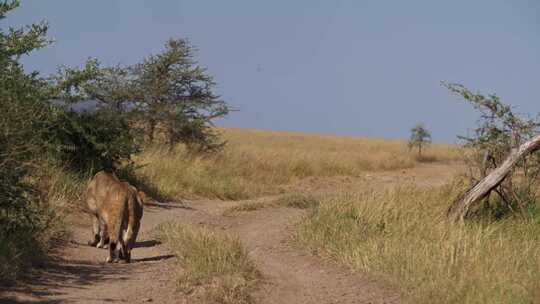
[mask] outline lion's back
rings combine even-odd
[[[92,179],[88,185],[86,192],[86,203],[89,211],[95,214],[103,212],[112,211],[119,208],[118,203],[127,193],[127,189],[114,174],[103,171],[99,171]]]

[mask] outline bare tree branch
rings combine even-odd
[[[467,214],[471,206],[477,203],[486,197],[493,190],[505,180],[505,179],[519,160],[539,149],[540,149],[540,134],[538,134],[528,141],[521,145],[518,149],[514,149],[502,164],[485,177],[473,187],[460,194],[449,207],[447,211],[447,217],[453,220],[462,220]]]

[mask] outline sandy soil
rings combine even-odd
[[[133,264],[104,264],[107,251],[87,246],[86,242],[90,237],[90,219],[81,215],[73,219],[74,240],[59,252],[56,258],[39,269],[34,269],[20,285],[3,290],[0,294],[0,303],[172,303],[190,303],[189,299],[176,291],[172,278],[176,267],[174,258],[165,247],[154,239],[151,232],[156,225],[168,221],[175,220],[216,227],[238,234],[251,258],[255,260],[262,275],[262,280],[253,296],[257,303],[399,303],[399,298],[393,293],[366,277],[324,262],[290,243],[291,226],[300,221],[305,211],[281,207],[268,207],[256,211],[239,213],[234,216],[222,216],[223,211],[234,205],[246,203],[254,200],[239,202],[215,201],[200,201],[177,203],[157,203],[146,206],[137,246],[132,252]],[[431,164],[408,170],[368,174],[360,177],[333,180],[337,185],[320,188],[326,191],[337,189],[355,189],[375,186],[380,187],[406,181],[421,185],[441,184],[457,172],[451,165]],[[314,181],[305,181],[304,187],[308,189]],[[271,201],[276,197],[267,197],[256,201]]]

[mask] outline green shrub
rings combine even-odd
[[[57,163],[67,165],[74,170],[84,172],[89,171],[93,172],[104,169],[117,169],[130,161],[131,155],[139,151],[138,147],[131,133],[123,113],[112,109],[101,109],[93,111],[77,112],[59,107],[55,107],[50,121],[51,126],[47,135],[49,139],[48,144],[49,151],[52,157]]]
[[[53,215],[43,204],[41,195],[37,187],[27,180],[31,170],[39,164],[36,156],[42,154],[44,145],[42,138],[46,131],[43,124],[48,114],[48,106],[42,102],[48,93],[48,84],[35,74],[27,74],[19,62],[19,57],[47,44],[44,35],[47,29],[46,24],[36,24],[24,29],[5,32],[0,29],[0,130],[0,199],[0,280],[6,281],[15,278],[28,252],[39,252],[40,247],[32,248],[36,243],[38,233],[47,227]],[[0,19],[4,19],[4,15],[18,6],[17,1],[0,1]]]

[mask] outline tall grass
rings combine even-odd
[[[148,149],[136,158],[136,163],[146,165],[137,172],[153,182],[159,190],[173,197],[202,197],[226,199],[242,199],[269,194],[275,194],[284,191],[284,187],[309,177],[356,176],[365,171],[392,170],[412,167],[419,163],[415,153],[409,152],[405,141],[319,135],[302,133],[249,129],[219,128],[228,144],[224,150],[216,155],[198,156],[190,155],[181,145],[172,151],[156,148]],[[459,151],[455,145],[435,144],[428,148],[425,157],[431,161],[452,161],[460,159]]]
[[[348,266],[354,270],[368,273],[384,280],[401,292],[404,302],[409,303],[539,303],[540,297],[540,216],[519,217],[515,216],[496,221],[481,220],[460,224],[449,223],[441,217],[445,208],[456,192],[453,186],[436,189],[422,189],[411,187],[401,187],[382,194],[372,193],[341,195],[321,201],[297,228],[295,235],[296,240],[320,255]]]
[[[160,225],[156,229],[156,234],[159,239],[165,242],[175,255],[179,265],[177,281],[177,285],[180,291],[193,296],[203,302],[231,304],[252,303],[250,291],[258,275],[254,264],[248,257],[239,239],[231,234],[206,228],[174,222]]]

